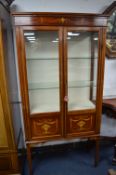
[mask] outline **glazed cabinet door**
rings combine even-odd
[[[24,113],[25,113],[26,127],[28,124],[28,137],[34,139],[38,138],[43,139],[56,137],[60,137],[62,134],[62,126],[63,118],[61,101],[62,97],[62,39],[62,28],[58,27],[22,27],[24,28],[20,31],[22,35],[22,49],[24,54],[22,55],[22,59],[23,60],[19,60],[20,67],[21,81],[23,101]],[[23,66],[23,72],[21,71]]]
[[[65,28],[64,35],[64,39],[65,61],[65,70],[66,68],[65,77],[65,95],[64,99],[65,103],[65,107],[66,135],[70,136],[77,135],[85,135],[90,133],[94,133],[95,128],[96,114],[96,108],[97,104],[96,103],[99,97],[97,95],[98,64],[99,54],[98,50],[99,46],[99,29],[81,28],[77,28],[71,27],[73,28]]]

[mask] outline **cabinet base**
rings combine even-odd
[[[31,147],[36,145],[37,144],[41,142],[38,141],[29,141],[31,142],[26,142],[27,150],[27,156],[29,168],[29,175],[33,175],[32,162],[31,151]],[[95,142],[95,155],[94,166],[96,167],[98,165],[99,161],[99,145],[100,141],[99,136],[94,136],[89,138],[85,137],[89,140],[94,140]]]
[[[18,160],[17,153],[18,152],[13,152],[9,153],[0,153],[0,175],[13,174],[19,174]]]

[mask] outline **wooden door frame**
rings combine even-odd
[[[62,37],[63,33],[62,31],[62,27],[56,26],[24,26],[18,27],[20,26],[16,27],[16,36],[17,48],[18,62],[19,68],[18,66],[19,72],[20,86],[21,90],[22,102],[23,113],[25,129],[26,136],[26,140],[32,140],[31,135],[30,119],[29,116],[31,116],[30,111],[29,102],[28,83],[27,75],[26,58],[25,45],[24,38],[24,34],[23,36],[24,31],[45,31],[58,31],[59,39],[59,74],[60,92],[60,114],[59,112],[54,112],[42,113],[32,114],[32,116],[36,118],[37,117],[46,115],[49,116],[58,115],[58,113],[59,113],[61,120],[60,118],[62,125],[62,136],[64,132],[63,126],[64,124],[64,117],[63,115],[64,107],[62,103],[63,95],[64,97],[63,80],[63,74],[62,76],[63,70],[63,66],[62,62],[63,56],[62,57],[63,47],[63,41]]]
[[[96,88],[97,86],[96,93],[96,109],[94,110],[80,110],[72,112],[68,112],[68,109],[67,104],[69,103],[65,103],[65,129],[66,127],[66,120],[68,113],[72,114],[73,115],[87,113],[85,114],[91,113],[96,114],[96,122],[95,120],[96,133],[98,133],[99,135],[100,130],[100,126],[101,125],[97,124],[101,122],[102,102],[103,88],[104,72],[104,68],[105,54],[105,46],[103,45],[105,38],[106,35],[105,28],[101,27],[65,27],[64,30],[64,60],[65,70],[64,74],[65,84],[65,94],[67,97],[68,91],[68,85],[67,87],[68,81],[68,61],[67,44],[68,46],[67,41],[66,39],[68,30],[69,31],[83,31],[98,32],[98,36],[99,40],[98,45],[98,59],[97,76],[97,83]]]

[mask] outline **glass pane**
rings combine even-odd
[[[96,94],[97,72],[98,50],[98,33],[92,32],[76,32],[72,31],[67,33],[68,53],[68,102],[68,109],[69,111],[76,110],[89,109],[93,109],[95,108]]]
[[[60,110],[59,99],[59,52],[58,31],[25,31],[24,33],[26,53],[27,74],[28,76],[28,87],[29,93],[30,109],[31,113],[53,112],[59,111]]]

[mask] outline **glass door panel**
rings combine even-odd
[[[28,86],[29,98],[30,108],[31,114],[35,113],[39,113],[52,112],[60,111],[60,103],[59,98],[60,100],[59,93],[59,58],[59,35],[58,31],[39,31],[35,30],[33,31],[25,31],[24,34],[25,41],[26,59],[27,72],[28,82]]]
[[[98,54],[98,34],[97,32],[75,31],[70,31],[68,32],[67,33],[67,41],[68,47],[67,45],[68,59],[68,87],[68,111],[78,110],[89,109],[95,109],[96,95],[97,74]]]

